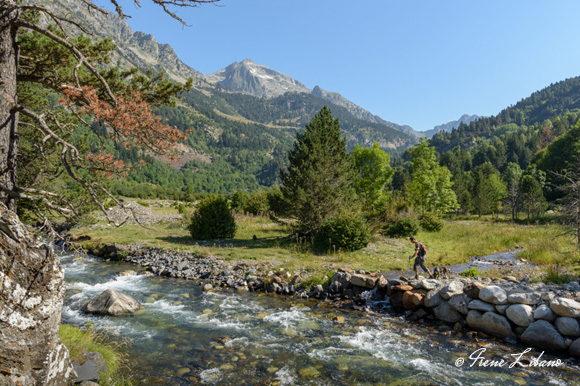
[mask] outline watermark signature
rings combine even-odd
[[[512,354],[513,360],[497,359],[493,360],[485,358],[484,353],[486,352],[486,348],[480,348],[471,353],[468,358],[459,357],[455,362],[455,367],[461,367],[467,364],[470,367],[496,367],[507,368],[522,367],[526,368],[535,367],[558,367],[564,364],[560,359],[550,360],[541,359],[544,354],[543,350],[537,357],[528,358],[523,356],[533,349],[529,348],[520,353]]]

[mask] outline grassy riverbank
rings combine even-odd
[[[97,352],[102,355],[107,365],[107,372],[100,377],[100,384],[104,386],[130,386],[133,384],[124,378],[122,371],[125,356],[123,353],[123,343],[111,339],[102,333],[96,332],[93,328],[89,327],[82,329],[69,325],[62,324],[59,329],[59,337],[63,343],[68,349],[72,360],[78,363],[84,362],[82,359],[83,354],[87,352]]]
[[[250,260],[272,264],[276,267],[294,270],[301,268],[313,272],[313,276],[322,279],[338,267],[346,267],[371,271],[384,270],[403,270],[408,268],[408,256],[413,253],[413,245],[405,238],[391,238],[376,234],[367,248],[353,252],[347,252],[331,250],[322,255],[313,253],[310,247],[313,240],[295,238],[281,239],[292,232],[288,226],[274,222],[267,217],[237,215],[238,230],[235,238],[217,242],[192,240],[185,224],[178,222],[159,224],[148,229],[135,225],[115,228],[103,223],[72,231],[73,236],[89,235],[91,239],[82,244],[86,247],[111,243],[126,244],[138,242],[145,246],[192,251],[203,256],[213,255],[232,261]],[[419,232],[416,237],[428,246],[428,265],[449,265],[467,262],[470,256],[480,256],[515,248],[523,248],[520,257],[529,261],[547,266],[562,266],[572,273],[580,274],[580,256],[574,243],[565,237],[556,237],[563,232],[558,225],[521,225],[495,219],[474,217],[457,220],[447,220],[443,230],[436,232]],[[178,211],[164,207],[163,212]],[[252,240],[255,234],[258,240]]]

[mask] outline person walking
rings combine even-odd
[[[409,262],[413,258],[415,258],[413,269],[415,273],[415,279],[418,279],[418,267],[420,266],[423,270],[429,274],[429,278],[433,277],[430,271],[426,268],[425,263],[426,255],[427,251],[425,246],[421,243],[414,238],[416,237],[410,237],[410,241],[415,244],[415,253],[409,257]]]

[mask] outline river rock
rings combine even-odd
[[[544,320],[540,320],[532,323],[520,337],[520,339],[523,343],[544,349],[556,351],[561,351],[566,349],[565,340],[558,332],[552,324]]]
[[[336,272],[332,278],[331,283],[336,283],[340,284],[340,287],[345,289],[349,287],[350,287],[351,274],[346,272]]]
[[[74,362],[73,363],[74,368],[77,374],[77,379],[76,377],[75,383],[80,383],[84,381],[99,381],[99,366],[94,362],[90,360],[86,360],[82,365]]]
[[[434,314],[437,319],[450,323],[454,323],[459,321],[463,319],[462,315],[451,307],[451,305],[447,302],[442,300],[438,306],[433,309]]]
[[[506,313],[507,308],[511,306],[509,305],[505,304],[507,305],[495,305],[496,312],[500,314],[501,315],[505,315]]]
[[[508,296],[508,302],[514,304],[518,304],[537,305],[541,300],[541,294],[536,292],[528,292],[524,293],[513,293]]]
[[[350,283],[353,285],[358,286],[369,289],[373,289],[374,288],[376,284],[378,279],[377,277],[373,277],[369,275],[363,274],[355,274],[351,275]]]
[[[454,295],[449,299],[449,303],[452,308],[458,312],[464,315],[468,314],[468,304],[470,300],[466,295],[462,293],[459,293]]]
[[[468,303],[468,309],[476,310],[486,312],[495,312],[496,310],[494,305],[485,302],[478,299],[475,299]]]
[[[390,296],[390,302],[393,307],[403,307],[403,299],[404,293],[399,291],[395,292]]]
[[[404,292],[402,300],[403,307],[406,309],[414,309],[422,305],[423,302],[424,294],[416,290],[412,291],[408,291]]]
[[[506,337],[514,335],[509,322],[505,317],[492,312],[486,312],[482,314],[478,311],[472,310],[468,312],[466,320],[468,325],[473,328],[480,330],[495,336]]]
[[[562,335],[572,337],[580,337],[580,326],[577,320],[573,318],[567,317],[558,317],[554,323],[556,328]]]
[[[530,324],[534,322],[533,314],[533,310],[531,306],[524,304],[515,304],[510,306],[506,310],[506,316],[517,325],[522,327],[526,327],[530,325]]]
[[[557,317],[546,303],[538,306],[534,312],[534,319],[539,320],[545,320],[549,322],[553,322],[555,321]]]
[[[379,280],[377,282],[377,288],[382,291],[386,290],[389,282],[385,277],[381,275],[379,278]]]
[[[479,295],[480,299],[489,303],[496,304],[506,304],[508,303],[506,291],[502,288],[497,286],[485,286],[480,290]]]
[[[580,338],[575,340],[574,340],[570,346],[569,345],[569,350],[570,354],[580,357]]]
[[[434,289],[436,290],[429,291],[425,297],[424,300],[424,304],[425,306],[430,308],[435,307],[441,304],[441,303],[445,301],[440,297],[439,293],[439,289]]]
[[[402,285],[397,285],[390,287],[392,293],[393,292],[401,292],[410,291],[414,289],[413,287],[409,285],[401,284]]]
[[[555,297],[550,303],[550,307],[553,312],[559,316],[563,316],[576,318],[580,318],[580,302],[571,299],[560,297]]]
[[[118,315],[132,313],[140,309],[141,307],[140,303],[132,297],[114,289],[107,289],[98,296],[94,298],[82,308],[84,312],[89,313],[111,315]]]
[[[452,281],[445,286],[444,286],[440,292],[440,296],[445,300],[448,300],[453,296],[457,294],[462,294],[464,285],[461,281],[457,280],[452,280]]]
[[[481,283],[477,282],[468,282],[464,287],[464,293],[469,297],[472,299],[479,299],[479,293],[481,289],[483,286]]]
[[[423,288],[421,284],[423,280],[409,280],[408,283],[408,285],[412,286],[415,289]]]
[[[435,279],[425,279],[420,282],[422,288],[429,291],[435,289],[439,284],[437,280]]]

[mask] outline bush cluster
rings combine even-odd
[[[435,232],[439,231],[443,228],[444,224],[443,221],[433,214],[428,213],[421,217],[420,223],[421,227],[426,231],[431,232]]]
[[[398,219],[393,223],[388,226],[385,231],[386,235],[394,237],[407,237],[415,235],[419,231],[419,226],[416,220],[412,218],[408,217],[403,217]]]
[[[205,240],[225,238],[230,238],[234,237],[236,230],[236,225],[235,220],[226,198],[220,197],[213,195],[208,195],[200,201],[195,212],[192,217],[191,223],[188,228],[193,239],[200,240]]]
[[[371,232],[366,222],[363,218],[347,216],[340,216],[336,217],[332,217],[324,221],[321,227],[317,233],[314,240],[315,246],[317,250],[322,252],[333,248],[351,251],[361,249],[367,246],[371,237]]]

